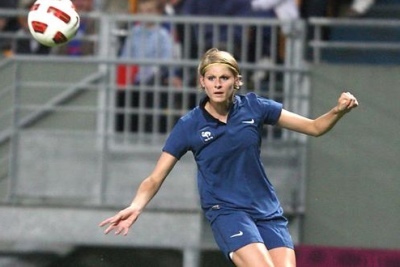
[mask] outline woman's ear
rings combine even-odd
[[[242,85],[242,78],[240,74],[239,76],[235,78],[234,87],[234,88],[238,90]]]
[[[202,77],[199,77],[199,83],[201,88],[202,88],[206,87],[204,85],[204,77],[200,76]]]

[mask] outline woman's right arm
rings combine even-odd
[[[141,183],[133,200],[130,206],[120,211],[113,216],[106,219],[99,224],[100,227],[107,226],[104,232],[106,234],[115,229],[115,234],[121,234],[126,235],[132,225],[137,219],[145,207],[157,193],[163,182],[175,165],[178,159],[166,152],[163,151],[152,173]]]

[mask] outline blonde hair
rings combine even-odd
[[[218,64],[222,64],[227,66],[232,72],[236,79],[237,77],[239,81],[234,87],[234,88],[238,90],[243,84],[242,80],[242,76],[240,75],[240,71],[239,66],[235,58],[228,52],[219,50],[216,48],[211,48],[204,54],[198,66],[198,75],[203,76],[204,76],[207,70],[207,68],[213,65]]]

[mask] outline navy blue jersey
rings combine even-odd
[[[260,159],[261,135],[263,124],[276,124],[282,111],[282,105],[275,101],[260,97],[253,93],[244,95],[236,95],[226,123],[221,122],[210,115],[204,108],[207,98],[204,99],[200,105],[181,118],[170,133],[163,150],[179,159],[188,151],[192,151],[198,168],[198,187],[202,208],[207,214],[208,210],[217,208],[223,210],[244,210],[256,218],[270,218],[283,214],[274,189],[267,177]]]

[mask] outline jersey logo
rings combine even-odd
[[[255,120],[254,122],[254,119],[250,119],[252,120],[248,120],[242,121],[242,123],[249,124],[254,124]]]
[[[239,232],[230,236],[230,238],[238,237],[243,236],[243,232],[241,231],[239,231]]]
[[[201,135],[202,137],[204,142],[207,142],[213,139],[215,137],[213,137],[211,132],[209,131],[203,131],[202,133],[201,131]]]

